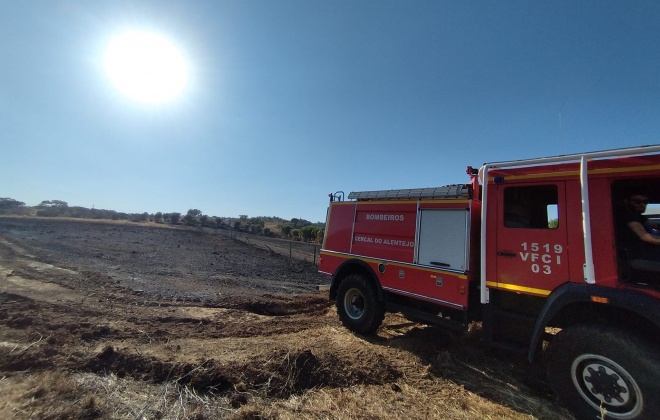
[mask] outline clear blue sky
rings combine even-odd
[[[362,0],[124,1],[0,1],[0,197],[10,197],[31,205],[54,198],[75,205],[129,212],[182,212],[195,208],[211,216],[271,216],[325,220],[328,192],[425,187],[466,182],[465,167],[489,162],[660,143],[660,1],[366,1]],[[179,47],[189,64],[189,81],[183,92],[168,103],[153,105],[139,103],[123,95],[109,80],[102,63],[108,42],[115,35],[130,28],[163,33]]]

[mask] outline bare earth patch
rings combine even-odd
[[[529,368],[524,360],[480,346],[477,329],[464,337],[449,336],[446,332],[407,321],[398,315],[388,314],[376,337],[360,337],[342,328],[326,292],[317,292],[317,286],[329,282],[308,263],[298,262],[223,236],[191,229],[132,224],[0,217],[0,418],[133,418],[158,419],[317,418],[350,419],[358,418],[515,419],[557,419],[572,418],[543,386],[542,376]]]

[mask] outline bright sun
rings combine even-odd
[[[153,104],[168,102],[178,96],[186,87],[188,80],[188,64],[181,52],[171,43],[164,38],[149,32],[139,32],[135,31],[121,34],[112,38],[105,53],[104,65],[107,75],[121,92],[136,101],[144,103]]]

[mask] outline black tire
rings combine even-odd
[[[383,321],[385,312],[383,303],[379,301],[376,290],[374,286],[367,277],[359,274],[352,274],[345,278],[340,285],[338,291],[336,301],[337,312],[342,323],[345,327],[354,332],[361,334],[370,334],[375,332],[379,327]]]
[[[584,326],[569,327],[561,331],[554,339],[549,350],[548,377],[555,394],[568,406],[572,409],[579,419],[660,419],[660,360],[656,351],[649,345],[630,334],[614,328],[603,326]]]

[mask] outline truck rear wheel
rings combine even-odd
[[[632,335],[613,328],[596,326],[577,326],[566,328],[559,333],[551,345],[549,357],[548,376],[553,389],[559,398],[573,409],[579,418],[634,419],[660,418],[660,407],[658,399],[660,392],[660,364],[656,353],[647,345]]]
[[[359,274],[352,274],[345,278],[340,285],[338,291],[336,301],[337,312],[342,323],[345,327],[354,332],[361,334],[369,334],[375,332],[381,324],[383,320],[385,311],[383,303],[379,301],[374,285],[364,276]]]

